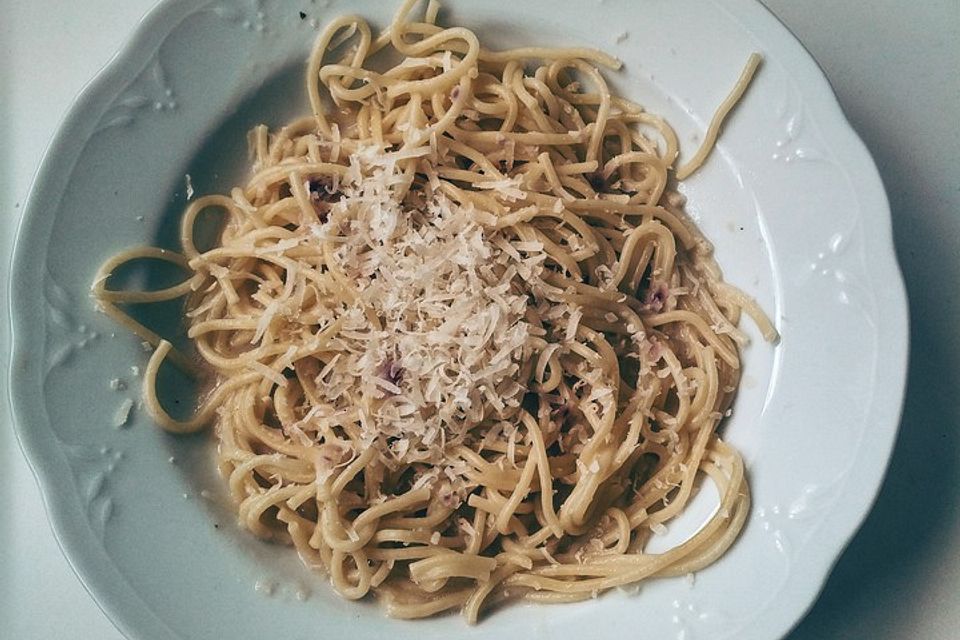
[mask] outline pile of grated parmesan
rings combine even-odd
[[[527,323],[526,314],[544,267],[545,256],[541,243],[524,241],[486,224],[493,216],[452,200],[426,181],[401,197],[406,179],[397,161],[431,149],[422,150],[384,153],[372,148],[353,155],[345,178],[327,188],[339,197],[302,242],[332,245],[334,262],[356,293],[356,299],[331,310],[331,319],[343,322],[315,382],[327,406],[313,407],[302,422],[322,418],[332,412],[358,409],[363,442],[378,448],[388,462],[446,464],[445,448],[459,442],[475,427],[507,418],[519,408],[528,380],[518,375],[531,354],[531,339],[544,331]],[[456,472],[444,469],[451,478]]]

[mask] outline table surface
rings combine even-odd
[[[960,354],[956,317],[960,316],[960,130],[960,1],[927,0],[906,10],[901,1],[839,2],[832,0],[764,0],[823,66],[851,123],[869,147],[880,169],[891,203],[896,246],[908,288],[912,324],[909,378],[901,430],[886,480],[873,511],[836,566],[819,600],[788,640],[847,638],[948,640],[960,635]],[[86,0],[82,2],[0,0],[0,155],[0,264],[7,265],[12,235],[42,153],[76,94],[119,48],[154,0]],[[4,405],[0,403],[0,616],[0,637],[122,639],[86,592],[61,553],[46,518],[34,478],[14,439]],[[6,300],[5,275],[0,281],[1,300]]]

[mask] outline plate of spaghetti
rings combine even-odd
[[[577,4],[436,2],[275,3],[220,0],[164,3],[148,16],[128,46],[79,99],[46,157],[18,234],[12,274],[13,349],[10,393],[19,439],[38,476],[57,536],[86,587],[123,632],[136,638],[332,637],[640,637],[776,638],[784,635],[808,608],[878,490],[898,425],[906,362],[906,304],[891,242],[889,211],[876,171],[812,59],[775,19],[752,0]]]

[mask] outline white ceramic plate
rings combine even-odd
[[[87,293],[93,272],[104,257],[130,244],[173,244],[188,172],[198,193],[224,190],[244,177],[246,131],[260,120],[276,125],[305,110],[301,66],[318,28],[332,15],[356,11],[383,25],[394,8],[375,1],[291,3],[247,0],[167,1],[145,20],[126,48],[81,96],[47,154],[19,231],[11,279],[13,339],[10,394],[18,436],[38,476],[58,538],[85,585],[116,624],[131,638],[375,637],[674,638],[775,638],[784,635],[812,603],[832,564],[866,514],[881,481],[899,420],[907,350],[906,304],[891,242],[889,211],[873,162],[845,120],[823,75],[790,33],[754,0],[549,2],[451,2],[444,19],[473,27],[488,45],[586,45],[604,48],[625,60],[624,71],[610,76],[618,90],[670,118],[689,152],[751,51],[761,51],[766,61],[747,97],[734,114],[706,168],[683,185],[692,212],[715,245],[728,279],[756,296],[774,318],[784,338],[776,347],[757,341],[745,353],[745,380],[725,433],[746,457],[755,501],[744,534],[724,558],[695,577],[653,581],[636,590],[613,592],[590,602],[558,606],[515,605],[498,611],[471,629],[455,616],[416,622],[389,621],[373,603],[344,603],[332,593],[324,578],[301,568],[292,550],[263,544],[237,529],[213,467],[209,438],[165,436],[135,407],[128,427],[114,428],[115,413],[127,397],[137,401],[139,381],[131,369],[147,360],[140,344],[93,311]],[[160,311],[151,321],[171,329],[175,316]],[[114,377],[128,386],[120,392],[109,387]],[[670,534],[682,535],[683,521]]]

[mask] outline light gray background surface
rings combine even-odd
[[[894,0],[764,0],[819,61],[835,89],[848,117],[875,157],[891,203],[897,251],[908,289],[912,324],[909,381],[901,431],[885,483],[872,513],[837,565],[820,599],[789,640],[848,638],[951,640],[960,636],[960,63],[960,1],[930,0],[909,4]],[[6,314],[6,270],[13,233],[42,153],[76,94],[113,55],[154,0],[33,0],[0,0],[0,277],[0,306]],[[36,483],[10,429],[4,397],[0,395],[0,637],[24,639],[64,638],[118,640],[122,637],[98,609],[61,554],[44,513]]]

